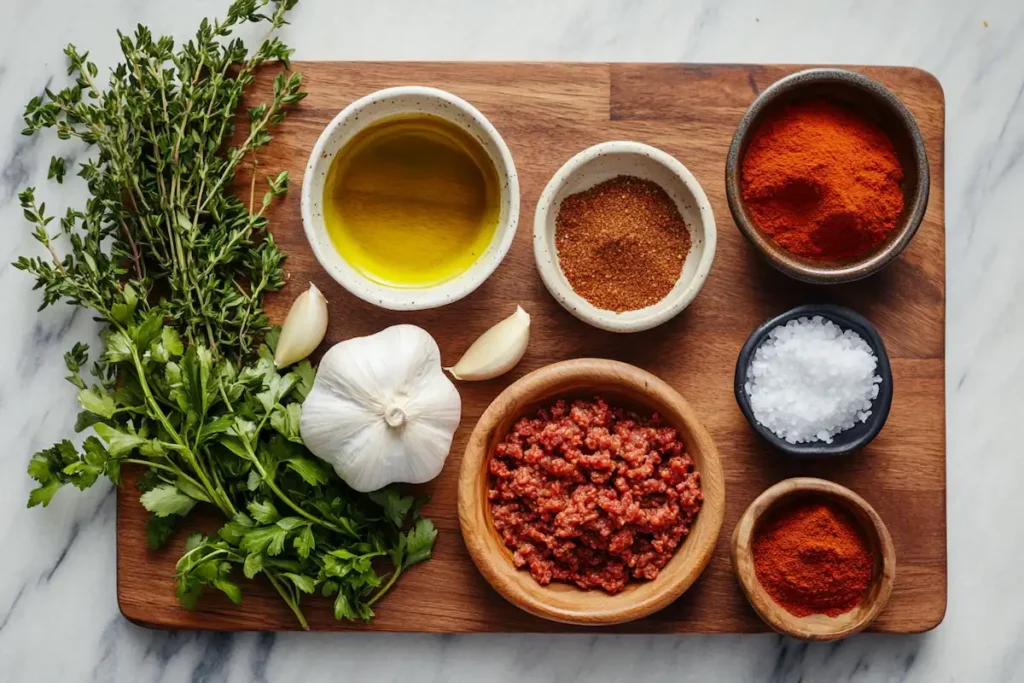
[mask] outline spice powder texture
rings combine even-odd
[[[671,291],[679,277],[691,245],[689,230],[672,199],[658,183],[631,176],[618,176],[584,191],[564,198],[556,218],[555,240],[559,263],[569,283],[578,294],[598,308],[619,312],[641,309],[659,302]]]
[[[554,580],[573,584],[585,589],[600,588],[612,594],[622,591],[631,579],[654,580],[687,536],[703,502],[699,473],[674,428],[662,426],[658,414],[642,417],[611,406],[599,398],[592,401],[559,402],[517,422],[489,459],[489,497],[494,527],[512,553],[516,566],[526,567],[537,582],[545,586]]]
[[[835,504],[810,500],[787,505],[770,513],[756,532],[753,547],[755,571],[759,581],[769,595],[790,613],[798,617],[819,613],[834,617],[853,609],[864,599],[873,575],[873,558],[863,534],[849,513]]]
[[[826,99],[813,99],[784,106],[766,116],[754,133],[742,163],[742,195],[756,224],[786,250],[799,256],[826,262],[859,257],[880,245],[897,224],[904,207],[901,185],[905,175],[890,137],[877,124],[859,111]]]

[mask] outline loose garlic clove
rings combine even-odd
[[[492,327],[480,336],[469,348],[455,366],[446,369],[455,379],[471,381],[492,379],[509,371],[521,360],[527,348],[530,332],[530,315],[518,305],[515,313]]]
[[[311,283],[309,289],[298,296],[293,303],[284,322],[275,352],[274,362],[276,367],[283,368],[304,359],[314,351],[324,338],[328,323],[327,301],[315,285]]]

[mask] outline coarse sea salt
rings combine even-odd
[[[843,330],[833,322],[820,316],[798,318],[771,330],[763,343],[756,349],[749,367],[745,387],[755,419],[762,425],[789,443],[824,441],[831,444],[835,435],[866,421],[871,414],[872,401],[877,397],[882,378],[875,374],[878,360],[871,348],[861,336],[852,330]]]

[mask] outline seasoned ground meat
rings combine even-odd
[[[699,476],[675,429],[661,426],[658,414],[645,417],[614,408],[597,398],[593,401],[558,401],[535,416],[520,419],[499,445],[489,463],[490,482],[489,497],[495,528],[512,552],[516,566],[527,567],[539,584],[548,585],[552,580],[573,583],[584,589],[601,588],[612,594],[622,591],[630,579],[655,579],[688,533],[703,501]]]

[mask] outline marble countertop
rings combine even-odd
[[[1024,499],[1016,489],[1024,475],[1015,428],[1024,415],[1024,363],[1019,356],[1024,328],[1024,202],[1024,5],[1017,0],[762,2],[751,0],[521,0],[515,1],[301,0],[283,37],[301,59],[473,59],[902,64],[922,67],[938,75],[946,94],[947,333],[949,606],[945,622],[932,633],[906,637],[864,635],[831,645],[808,645],[771,635],[734,637],[550,636],[468,636],[166,633],[136,628],[120,616],[115,597],[114,496],[108,484],[78,495],[64,491],[46,511],[25,509],[30,483],[24,468],[29,454],[72,432],[76,407],[60,357],[74,342],[95,337],[94,322],[64,306],[36,314],[39,298],[29,278],[6,264],[36,248],[16,202],[19,189],[43,182],[55,141],[46,136],[20,137],[22,104],[48,84],[64,82],[63,45],[72,41],[106,67],[117,57],[115,29],[129,30],[138,22],[180,38],[189,34],[204,16],[220,13],[227,2],[118,0],[5,0],[5,19],[0,26],[0,222],[6,226],[0,245],[0,359],[0,430],[6,443],[0,464],[0,679],[8,681],[305,681],[309,680],[556,681],[582,680],[947,682],[1024,680],[1024,594],[1019,579],[1024,558]]]

